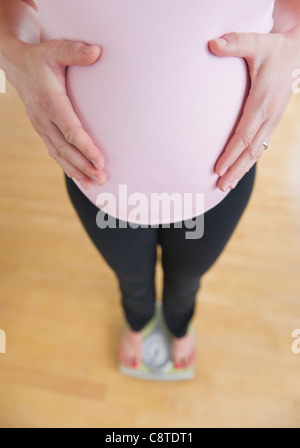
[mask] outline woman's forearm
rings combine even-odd
[[[31,44],[38,43],[40,38],[40,30],[38,16],[34,2],[29,0],[0,0],[0,67],[6,70],[8,69],[10,64],[16,63],[20,53],[16,50],[21,47],[23,43],[27,43]]]
[[[274,18],[274,26],[272,30],[273,33],[282,33],[287,31],[293,28],[300,27],[300,0],[276,0],[275,3],[273,18]]]

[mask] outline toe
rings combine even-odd
[[[136,368],[140,368],[139,367],[141,363],[141,355],[140,353],[137,357],[136,355],[135,363],[134,367]]]
[[[190,356],[187,356],[185,360],[185,368],[189,368],[190,364]]]
[[[184,358],[181,363],[182,367],[185,368],[186,368],[188,364],[187,359],[188,358]]]
[[[192,354],[189,358],[187,367],[191,367],[193,364],[193,356]]]
[[[130,367],[128,355],[126,353],[124,356],[124,363],[126,367]]]
[[[173,364],[174,364],[175,369],[180,369],[181,368],[180,363],[178,359],[174,358]]]
[[[173,359],[173,364],[176,369],[179,369],[180,367],[180,363],[178,358],[174,356]]]
[[[194,350],[191,357],[191,363],[194,364],[196,360],[196,351]]]
[[[132,356],[130,358],[130,367],[133,368],[135,362],[135,358],[136,357]]]
[[[179,365],[181,369],[185,367],[184,364],[184,360],[182,357],[179,361]]]

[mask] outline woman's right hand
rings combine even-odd
[[[69,176],[78,180],[85,189],[89,189],[94,182],[103,185],[106,181],[106,174],[103,170],[105,163],[104,158],[99,149],[84,129],[78,117],[75,113],[70,100],[67,94],[65,73],[66,67],[75,65],[88,66],[96,62],[100,56],[101,50],[98,45],[87,46],[83,43],[55,40],[43,43],[35,44],[20,43],[18,63],[10,66],[7,75],[8,79],[17,91],[26,108],[26,112],[34,128],[44,141],[50,155]]]

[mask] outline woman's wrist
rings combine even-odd
[[[299,25],[300,23],[300,5],[299,0],[276,0],[274,5],[274,9],[273,14],[274,24],[273,28],[271,32],[274,33],[284,33]]]
[[[299,24],[298,24],[294,26],[290,29],[283,34],[285,34],[290,37],[294,39],[296,43],[297,41],[299,46],[300,42],[300,21]],[[300,46],[299,48],[299,54],[300,52]]]
[[[295,61],[297,61],[300,65],[300,24],[297,24],[297,25],[285,32],[281,34],[283,34],[290,44],[291,53],[293,54]]]
[[[38,12],[27,2],[18,0],[11,0],[0,3],[1,8],[0,11],[0,66],[4,71],[8,70],[10,66],[18,66],[24,58],[22,56],[27,44],[36,44],[40,42],[40,28]]]
[[[29,44],[15,37],[8,37],[1,42],[0,55],[0,67],[6,74],[7,80],[13,84],[14,74],[19,71],[23,71],[25,65],[26,57],[26,50]]]

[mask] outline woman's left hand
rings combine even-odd
[[[264,143],[269,141],[273,132],[280,122],[293,94],[294,76],[296,70],[300,69],[300,28],[295,28],[283,34],[233,33],[227,34],[218,39],[209,41],[209,49],[217,56],[231,56],[244,58],[248,65],[251,85],[248,97],[245,104],[241,118],[232,138],[215,165],[215,171],[220,177],[217,184],[221,191],[226,191],[235,187],[240,179],[246,174],[262,155],[265,149]]]

